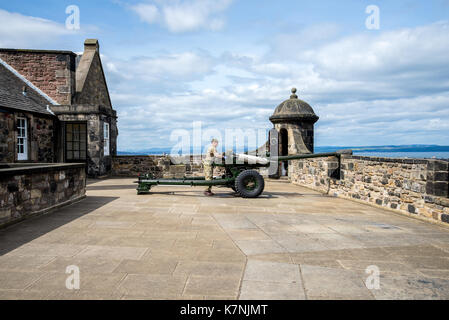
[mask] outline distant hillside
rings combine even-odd
[[[389,152],[387,153],[396,152],[449,152],[449,146],[429,145],[387,145],[385,146],[323,146],[315,147],[315,152],[330,152],[341,149],[352,149],[355,153],[360,152]]]
[[[387,153],[396,152],[449,152],[449,146],[429,145],[387,145],[383,146],[315,146],[315,153],[326,152],[331,152],[342,149],[352,149],[354,153],[367,152],[383,152]],[[151,155],[167,153],[168,155],[172,150],[168,148],[152,148],[144,150],[146,149],[135,151],[118,151],[118,155]]]

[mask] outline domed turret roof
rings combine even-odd
[[[315,123],[319,118],[314,112],[311,106],[307,102],[300,100],[296,94],[296,88],[291,89],[292,94],[289,99],[282,102],[275,110],[272,116],[269,118],[272,123],[286,122],[297,121],[309,121]]]

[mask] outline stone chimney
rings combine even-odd
[[[84,43],[84,51],[99,51],[99,43],[97,39],[86,39]]]

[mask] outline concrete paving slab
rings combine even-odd
[[[178,264],[177,260],[173,259],[151,259],[142,261],[138,260],[130,260],[126,259],[121,262],[113,271],[115,273],[138,274],[172,274]]]
[[[202,275],[222,277],[241,277],[245,266],[243,262],[239,263],[219,262],[195,261],[190,261],[180,261],[177,265],[175,270],[173,274],[196,275]]]
[[[121,247],[117,246],[88,246],[76,256],[81,258],[86,257],[95,258],[118,259],[132,259],[137,260],[141,258],[148,249],[149,248],[145,248],[129,247],[125,246]]]
[[[307,296],[320,297],[326,298],[328,297],[345,299],[351,297],[362,299],[372,299],[373,296],[364,284],[364,276],[360,273],[339,269],[307,265],[301,265],[300,267],[306,293]]]
[[[225,189],[218,189],[216,197],[203,197],[203,188],[174,188],[167,186],[156,187],[152,194],[137,196],[131,179],[90,180],[86,199],[46,215],[22,222],[0,231],[0,299],[164,299],[413,299],[449,299],[449,229],[423,222],[380,209],[342,199],[331,197],[281,181],[266,180],[266,190],[260,199],[235,198]],[[65,288],[67,265],[78,265],[81,273],[81,290],[71,291]],[[365,283],[368,275],[364,269],[368,264],[378,266],[380,273],[380,290],[368,289]]]
[[[305,300],[305,295],[304,290],[299,283],[270,282],[264,281],[257,281],[243,280],[241,291],[239,298],[241,300]]]
[[[385,300],[387,299],[402,300],[418,299],[421,300],[449,299],[447,289],[449,285],[449,280],[445,279],[420,277],[421,276],[399,275],[393,275],[385,274],[380,276],[380,289],[376,290],[371,290],[376,299]]]
[[[127,298],[134,299],[134,297],[145,297],[148,299],[164,299],[167,297],[177,297],[182,295],[187,280],[187,276],[157,275],[153,275],[129,274],[121,283],[118,289],[118,292],[125,294]]]
[[[276,253],[287,252],[287,250],[283,247],[273,240],[239,240],[235,242],[245,255],[252,255],[268,253]]]
[[[301,279],[298,265],[286,263],[263,261],[249,259],[246,265],[245,272],[243,278],[244,280],[259,281],[275,282],[292,283],[301,283]]]
[[[232,296],[236,299],[238,295],[240,283],[240,277],[228,277],[206,276],[199,276],[193,275],[188,278],[184,292],[184,294],[189,295],[202,295],[200,294],[209,295]]]

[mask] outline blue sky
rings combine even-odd
[[[133,150],[171,146],[170,135],[173,130],[192,127],[192,121],[202,121],[204,128],[246,128],[260,129],[272,127],[268,119],[278,104],[289,96],[291,87],[297,87],[301,98],[310,103],[320,118],[316,125],[315,142],[321,145],[449,144],[449,0],[421,1],[350,1],[186,0],[16,1],[0,1],[0,47],[55,49],[82,52],[84,38],[99,38],[100,50],[113,104],[119,115],[119,150]],[[80,30],[65,29],[66,9],[71,4],[80,8]],[[378,5],[380,12],[380,29],[368,30],[364,22],[369,15],[364,11],[368,5]]]

